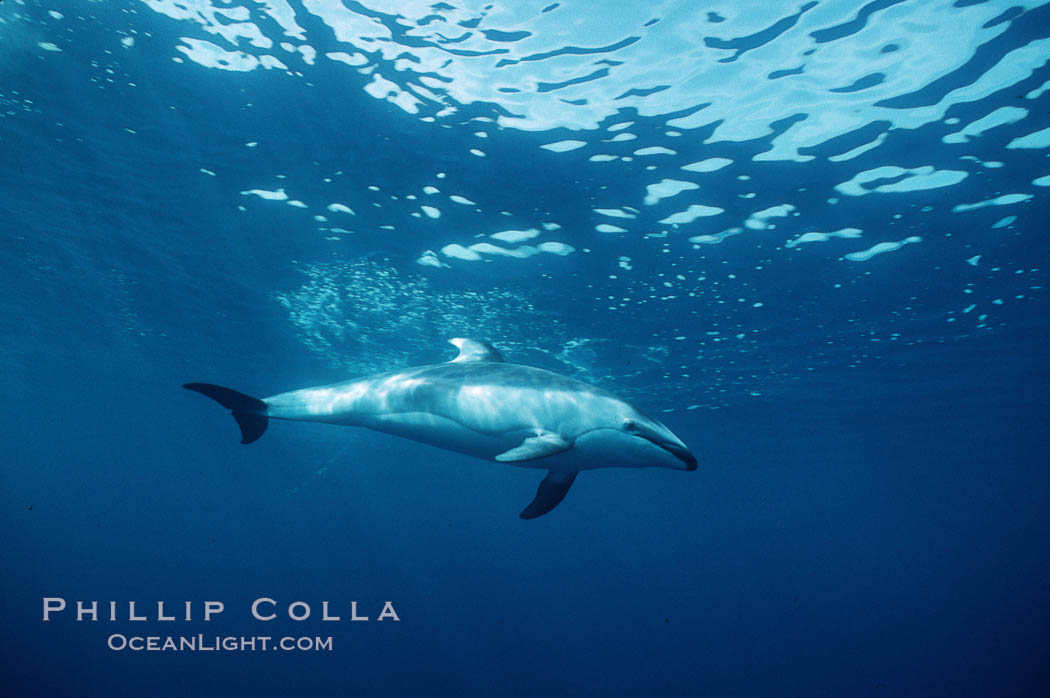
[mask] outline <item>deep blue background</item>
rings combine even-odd
[[[362,93],[343,71],[318,69],[310,85],[270,73],[231,74],[172,64],[163,22],[120,61],[135,88],[100,82],[96,47],[87,41],[64,44],[61,60],[26,49],[4,55],[5,98],[16,104],[0,123],[0,345],[1,531],[0,652],[6,695],[292,695],[1039,695],[1046,692],[1050,662],[1050,505],[1046,197],[1038,191],[1016,226],[992,237],[988,226],[1011,211],[987,209],[949,220],[949,206],[1020,190],[1046,171],[1043,154],[1001,149],[1018,132],[988,133],[969,152],[1008,163],[1002,171],[978,170],[953,190],[894,195],[904,220],[892,220],[879,195],[851,201],[848,221],[822,203],[830,186],[885,162],[969,167],[957,160],[938,162],[943,125],[900,134],[873,155],[840,164],[747,163],[754,210],[788,200],[816,216],[809,230],[897,228],[880,240],[922,234],[927,242],[861,265],[774,250],[789,233],[747,246],[693,247],[673,238],[670,258],[646,240],[594,239],[589,208],[632,199],[651,177],[639,168],[611,174],[535,147],[571,134],[504,133],[485,142],[486,163],[465,154],[464,128],[436,129]],[[699,472],[609,470],[585,474],[554,514],[529,523],[515,516],[533,495],[538,473],[478,461],[371,433],[314,425],[274,424],[261,442],[244,448],[223,411],[178,387],[187,380],[215,381],[258,395],[347,378],[329,354],[311,352],[275,295],[295,293],[306,269],[363,261],[390,269],[437,299],[504,290],[535,305],[532,314],[487,321],[480,334],[520,327],[519,335],[477,337],[521,345],[588,336],[639,347],[687,334],[689,350],[674,343],[664,367],[614,350],[597,353],[586,376],[659,415],[700,457]],[[334,244],[290,212],[253,205],[239,194],[263,171],[317,184],[317,200],[345,201],[347,191],[319,180],[337,169],[386,191],[419,190],[439,170],[452,181],[489,182],[469,195],[491,213],[493,230],[558,220],[565,241],[593,252],[427,270],[413,263],[421,250],[459,240],[457,212],[447,205],[439,233],[379,234],[363,204],[356,234]],[[114,653],[104,646],[109,632],[334,635],[334,653]],[[222,599],[228,610],[215,622],[159,624],[39,622],[43,596],[141,602]],[[636,280],[684,270],[721,281],[723,288],[614,313],[597,304],[622,253],[632,256]],[[401,623],[250,623],[247,605],[258,596],[373,609],[392,599]],[[390,367],[451,358],[443,339],[467,332],[478,307],[451,311],[421,299],[429,324],[389,336]],[[983,331],[944,319],[968,304],[967,283],[980,301],[1009,298]],[[767,145],[744,142],[702,152],[744,161]],[[741,346],[703,343],[712,326],[751,334]],[[766,304],[760,315],[717,303],[740,292]],[[1000,95],[958,112],[964,123],[997,107]],[[352,336],[331,351],[366,366]],[[1045,126],[1049,96],[1025,104]],[[659,144],[659,126],[636,126],[644,143]],[[1048,78],[1037,74],[1014,92],[1032,90]],[[982,253],[979,268],[961,261]]]

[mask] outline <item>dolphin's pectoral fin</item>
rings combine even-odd
[[[568,473],[549,471],[547,475],[539,485],[536,495],[532,501],[518,516],[523,519],[533,519],[548,513],[563,500],[574,481],[578,473],[574,472]]]
[[[495,460],[501,462],[512,462],[537,459],[553,455],[571,448],[573,444],[561,436],[552,432],[543,432],[537,435],[525,439],[521,445],[495,456]]]
[[[503,362],[503,359],[497,350],[487,343],[475,340],[460,338],[453,338],[448,341],[459,349],[459,353],[452,362],[484,361],[489,362]]]

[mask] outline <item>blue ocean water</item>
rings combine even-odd
[[[333,0],[5,0],[0,6],[0,384],[2,388],[2,695],[1045,696],[1050,678],[1050,396],[1046,226],[1050,189],[1050,6],[1036,0],[896,0],[771,3],[402,2]],[[260,442],[243,447],[230,417],[180,384],[207,380],[260,396],[453,357],[452,336],[492,341],[508,360],[554,370],[623,395],[670,426],[701,460],[698,472],[614,469],[584,472],[559,508],[534,522],[518,519],[541,475],[370,432],[315,424],[274,423]],[[112,636],[332,637],[330,651],[139,651],[110,648]],[[255,599],[274,599],[278,620],[258,621],[249,612]],[[99,621],[76,620],[76,601],[99,601]],[[43,623],[43,599],[63,598],[69,607]],[[286,615],[293,601],[309,603],[312,617],[296,622]],[[225,611],[204,623],[204,602],[222,601]],[[157,620],[158,600],[181,619]],[[150,619],[128,621],[129,600]],[[377,620],[387,600],[400,619]],[[325,600],[341,621],[320,621]],[[351,601],[370,622],[349,622]]]

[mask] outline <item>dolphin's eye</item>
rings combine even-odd
[[[636,422],[629,419],[624,422],[623,429],[629,432],[634,432],[638,430],[638,426]]]

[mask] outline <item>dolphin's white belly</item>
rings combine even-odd
[[[445,449],[489,460],[520,443],[525,437],[525,431],[482,432],[472,429],[446,417],[423,412],[408,412],[378,415],[361,415],[353,417],[342,423],[352,426],[359,426],[409,439]]]
[[[453,420],[425,413],[401,413],[366,419],[355,419],[350,425],[359,426],[487,460],[491,460],[517,446],[535,433],[536,429],[522,429],[487,433],[468,428]],[[621,444],[617,433],[607,429],[596,429],[577,437],[572,449],[541,459],[512,462],[507,464],[520,467],[559,471],[567,473],[612,466],[635,467],[648,464],[631,453],[630,445]]]

